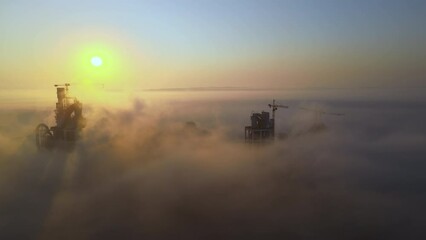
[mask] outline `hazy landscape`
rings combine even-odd
[[[138,238],[142,237],[155,238],[215,239],[220,238],[299,238],[308,239],[343,238],[347,239],[372,238],[413,238],[424,235],[423,206],[426,196],[423,190],[426,184],[424,175],[426,150],[426,129],[422,124],[426,119],[426,101],[421,98],[423,90],[408,89],[398,97],[389,90],[360,90],[361,99],[342,90],[333,97],[324,90],[308,91],[266,91],[260,94],[256,92],[236,91],[167,93],[163,97],[149,98],[153,93],[141,93],[120,107],[86,103],[86,117],[90,120],[82,138],[73,151],[38,152],[35,147],[33,129],[39,122],[52,120],[52,106],[43,103],[31,108],[3,109],[1,113],[0,157],[1,161],[1,225],[4,238],[26,238],[57,239],[66,238],[89,239]],[[266,110],[272,94],[277,96],[277,101],[288,104],[290,109],[277,111],[278,132],[289,133],[288,138],[259,148],[244,144],[243,126],[248,125],[251,111]],[[299,134],[313,122],[311,115],[296,108],[309,105],[344,112],[344,117],[322,117],[329,130],[324,132]],[[196,122],[196,127],[186,125],[188,121]]]
[[[155,239],[233,239],[320,239],[426,239],[426,33],[426,2],[421,0],[232,0],[93,0],[89,1],[23,0],[1,0],[0,5],[0,239]]]

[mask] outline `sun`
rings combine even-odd
[[[97,67],[101,66],[103,62],[101,58],[97,56],[95,56],[91,58],[91,62],[93,66]]]

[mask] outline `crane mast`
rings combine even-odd
[[[289,108],[289,106],[282,105],[278,104],[275,103],[275,99],[274,98],[272,104],[268,104],[268,105],[272,110],[272,123],[273,132],[272,134],[274,138],[275,135],[275,111],[279,108]]]

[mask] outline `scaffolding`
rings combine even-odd
[[[262,143],[267,142],[271,140],[273,140],[274,134],[274,119],[270,119],[269,116],[269,112],[262,111],[261,113],[253,113],[251,117],[251,126],[246,126],[245,129],[245,141],[248,143]]]

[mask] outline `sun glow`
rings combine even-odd
[[[97,56],[95,56],[91,58],[91,62],[93,66],[97,67],[101,66],[103,62],[101,58]]]
[[[77,79],[80,84],[91,84],[99,82],[103,84],[112,84],[121,76],[125,76],[126,72],[121,68],[123,67],[122,60],[123,58],[119,55],[120,51],[112,45],[101,43],[90,43],[88,44],[80,45],[75,47],[76,49],[73,62],[73,77]]]
[[[69,48],[70,56],[70,64],[68,65],[70,78],[81,86],[84,86],[84,91],[89,92],[91,97],[94,97],[99,91],[99,86],[101,85],[109,89],[113,89],[122,88],[126,86],[131,86],[131,84],[127,84],[134,78],[133,72],[134,62],[129,60],[133,58],[133,53],[129,53],[123,46],[127,46],[128,44],[118,41],[109,41],[101,42],[76,39],[71,43]]]

